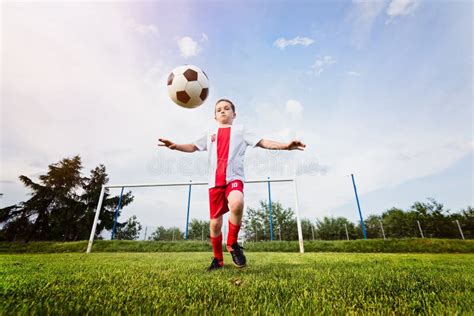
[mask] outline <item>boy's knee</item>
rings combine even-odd
[[[237,200],[229,203],[229,205],[231,212],[237,213],[241,213],[243,211],[243,207],[244,207],[243,201]]]
[[[237,191],[233,191],[229,194],[228,199],[229,207],[231,211],[231,212],[235,212],[239,213],[243,211],[244,206],[244,202],[243,195],[241,192]]]
[[[210,229],[213,231],[220,230],[222,225],[223,224],[216,220],[211,220],[210,223]]]

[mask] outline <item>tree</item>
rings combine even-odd
[[[417,214],[413,212],[405,212],[401,209],[395,207],[386,211],[381,215],[385,230],[386,236],[393,238],[420,237],[420,234],[416,222],[417,218]]]
[[[65,158],[58,162],[48,166],[48,173],[40,175],[38,184],[23,174],[19,177],[20,181],[31,190],[31,198],[24,202],[0,209],[0,224],[3,224],[0,235],[4,241],[22,240],[26,242],[33,240],[43,240],[66,241],[85,239],[89,236],[95,213],[96,204],[99,198],[101,188],[108,182],[105,166],[101,165],[92,170],[89,178],[81,176],[82,164],[80,156],[76,156],[72,158]],[[104,202],[101,210],[100,221],[96,231],[96,236],[99,236],[103,229],[112,229],[114,209],[119,197],[109,197],[108,190],[105,190]],[[122,206],[126,206],[134,200],[129,191],[122,197]]]
[[[349,234],[349,238],[354,239],[357,237],[356,229],[354,224],[350,222],[344,217],[324,217],[323,220],[316,220],[316,235],[318,239],[329,240],[336,240],[347,239],[346,232],[346,225]]]
[[[0,210],[0,222],[6,223],[0,231],[0,241],[7,240],[9,241],[26,240],[27,237],[31,228],[31,223],[26,215],[19,211],[19,207],[17,205],[13,205]]]
[[[452,238],[456,236],[456,232],[457,230],[455,225],[452,221],[449,216],[449,210],[445,210],[443,204],[439,203],[433,198],[428,198],[429,202],[428,203],[416,202],[411,206],[411,210],[417,215],[417,219],[423,224],[423,228],[424,236],[430,238]]]
[[[302,231],[303,239],[306,240],[313,240],[313,234],[315,239],[316,238],[316,234],[314,225],[313,225],[309,219],[302,219],[301,222]],[[294,220],[296,226],[296,219],[295,221]]]
[[[74,207],[76,189],[80,186],[81,182],[80,174],[81,162],[80,157],[77,156],[71,159],[64,159],[58,163],[50,165],[48,174],[39,176],[40,183],[35,183],[29,178],[23,175],[19,177],[20,181],[28,188],[32,191],[30,199],[17,205],[2,209],[2,215],[5,225],[6,237],[10,240],[11,234],[20,235],[27,242],[33,238],[36,240],[43,240],[60,239],[58,235],[58,228],[68,221],[72,215],[69,210],[69,206]],[[17,225],[18,220],[25,222],[27,220],[27,225],[23,228]],[[12,227],[17,228],[12,232]]]
[[[137,221],[137,217],[134,215],[128,219],[127,222],[123,223],[117,225],[116,239],[119,240],[135,240],[139,238],[140,232],[142,229],[142,225]]]
[[[80,197],[81,202],[83,205],[83,211],[81,214],[80,220],[86,222],[86,225],[80,225],[79,230],[80,239],[88,239],[95,215],[96,210],[101,191],[103,185],[108,183],[109,180],[104,165],[100,165],[92,170],[89,178],[84,178],[83,193]],[[104,193],[103,203],[100,211],[99,220],[96,230],[96,237],[99,237],[103,230],[112,230],[115,216],[115,210],[121,197],[117,196],[110,197],[109,189],[106,189]],[[121,209],[133,202],[134,197],[132,195],[131,191],[122,194],[121,207],[116,218],[119,218],[121,213]]]
[[[209,238],[210,234],[209,221],[200,220],[196,219],[192,219],[189,225],[188,235],[188,239],[197,240],[206,240]]]
[[[450,218],[454,223],[457,219],[459,222],[465,238],[474,238],[474,208],[470,206],[469,206],[464,209],[461,209],[460,213],[458,214],[452,214]],[[458,232],[459,236],[460,234],[458,230]]]
[[[460,234],[455,220],[459,220],[460,224],[464,231],[469,232],[469,219],[471,222],[470,227],[473,227],[473,216],[468,216],[470,211],[472,215],[472,207],[469,207],[459,213],[450,214],[450,209],[445,209],[443,204],[439,203],[434,198],[429,198],[427,203],[420,202],[416,202],[406,211],[396,208],[392,208],[386,211],[381,215],[383,222],[386,235],[393,238],[420,237],[420,233],[417,222],[419,220],[423,233],[424,237],[433,238],[460,238]]]
[[[245,228],[244,232],[246,241],[247,240],[257,241],[263,237],[263,233],[258,233],[262,231],[263,224],[261,222],[261,217],[265,216],[259,213],[263,211],[256,209],[248,208],[244,215],[243,224]]]
[[[248,208],[244,214],[244,219],[243,221],[245,229],[245,239],[254,241],[265,240],[270,240],[270,224],[269,215],[270,213],[268,203],[262,200],[259,208]],[[294,218],[294,214],[291,208],[286,209],[278,202],[272,202],[273,240],[277,240],[281,237],[282,240],[297,240],[297,230],[296,221]]]
[[[180,229],[176,227],[172,227],[167,229],[163,226],[159,226],[152,234],[149,238],[150,240],[159,241],[174,241],[183,240],[184,238],[184,233],[180,231]]]
[[[166,232],[166,228],[162,226],[160,226],[150,235],[149,240],[159,241],[160,240],[165,240]]]
[[[383,238],[382,230],[381,230],[380,226],[381,216],[375,215],[371,215],[366,219],[364,220],[364,224],[366,231],[367,238]],[[362,231],[362,228],[360,222],[357,227],[357,231]]]

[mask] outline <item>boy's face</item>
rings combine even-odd
[[[231,125],[236,115],[233,111],[231,106],[228,102],[224,101],[220,101],[222,102],[217,103],[215,109],[215,119],[221,124],[226,124]]]

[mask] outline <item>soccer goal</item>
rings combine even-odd
[[[206,182],[196,182],[191,181],[187,182],[167,183],[132,184],[126,184],[104,185],[102,187],[95,215],[87,248],[86,253],[91,253],[93,244],[100,213],[102,206],[105,190],[114,188],[122,189],[122,193],[124,188],[135,188],[158,187],[166,187],[187,186],[189,187],[188,202],[186,221],[186,238],[188,229],[190,204],[191,188],[194,186],[204,186],[209,184]],[[245,181],[246,184],[255,183],[264,183],[268,184],[270,227],[270,235],[273,237],[272,209],[271,204],[271,194],[270,183],[277,183],[286,182],[293,183],[293,189],[295,208],[300,253],[304,253],[304,248],[302,230],[299,209],[298,197],[297,180],[296,178],[292,178],[272,179],[269,178],[261,180],[253,180]]]

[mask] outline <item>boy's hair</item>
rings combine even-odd
[[[220,102],[228,102],[230,104],[233,111],[235,114],[235,106],[232,101],[228,100],[229,99],[221,98],[223,99],[219,99],[216,103],[215,105],[216,105]]]

